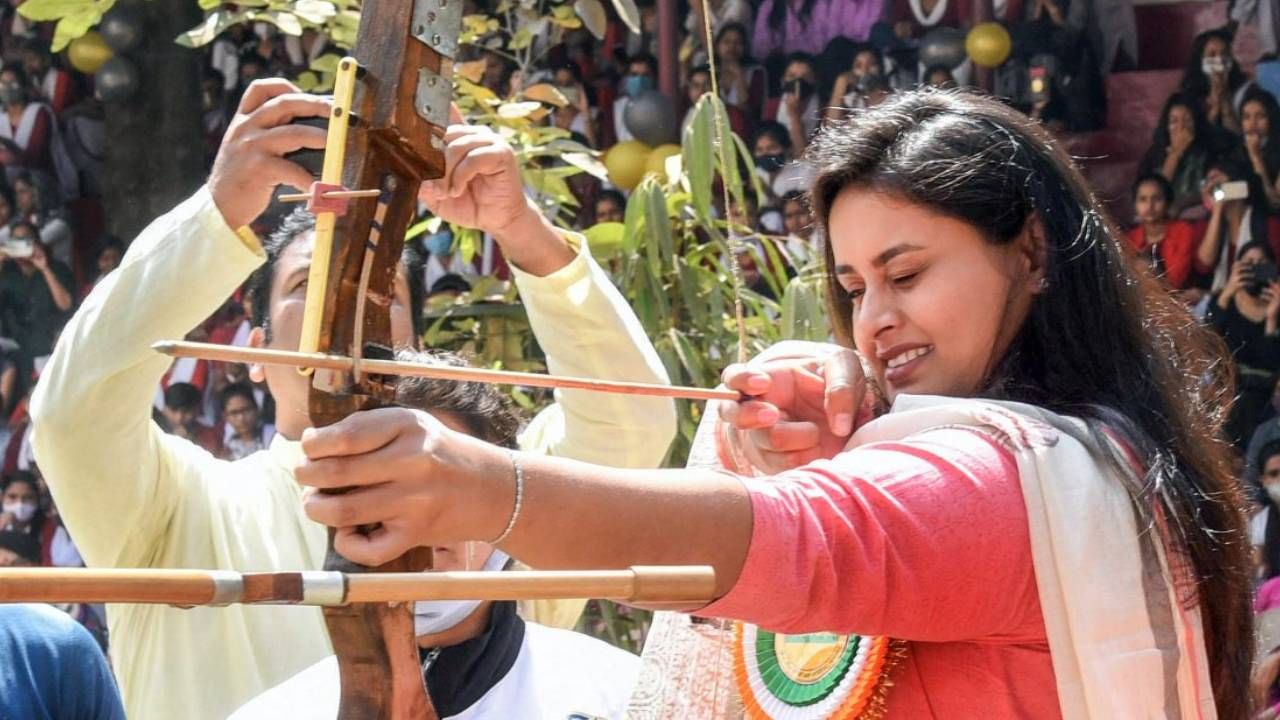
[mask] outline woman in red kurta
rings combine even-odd
[[[720,410],[725,470],[623,471],[501,451],[449,431],[428,415],[401,409],[372,410],[304,435],[299,482],[318,489],[356,488],[342,495],[308,494],[308,515],[337,529],[335,549],[357,563],[380,564],[412,547],[471,539],[490,540],[533,567],[548,569],[705,563],[716,568],[716,601],[698,611],[786,633],[829,632],[892,636],[905,642],[906,659],[890,671],[885,710],[890,718],[1083,718],[1163,717],[1247,719],[1252,640],[1243,503],[1217,425],[1220,358],[1203,330],[1155,283],[1137,276],[1071,160],[1040,126],[992,99],[956,93],[910,92],[829,128],[814,141],[813,213],[825,232],[830,320],[841,347],[770,357],[725,371],[725,384],[749,398]],[[867,386],[885,401],[856,414]],[[377,522],[380,531],[362,535],[357,526]]]
[[[1187,222],[1168,218],[1168,208],[1172,195],[1172,186],[1163,176],[1153,173],[1141,177],[1134,183],[1133,196],[1137,224],[1127,232],[1127,237],[1134,252],[1151,263],[1153,272],[1172,289],[1179,290],[1187,288],[1191,279],[1199,237],[1194,226]]]

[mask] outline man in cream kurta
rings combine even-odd
[[[277,157],[290,149],[242,134],[257,122],[285,130],[257,111],[271,98],[298,116],[328,112],[316,99],[293,95],[287,83],[267,80],[248,92],[207,186],[147,228],[134,242],[120,268],[101,282],[66,327],[32,401],[34,451],[67,526],[90,567],[199,568],[262,571],[313,569],[322,567],[327,531],[304,516],[301,491],[291,475],[301,455],[294,438],[276,437],[270,448],[235,462],[220,461],[189,442],[163,433],[150,419],[151,398],[169,360],[149,349],[158,340],[181,338],[220,305],[264,260],[264,251],[250,232],[232,230],[258,214],[277,183],[303,184],[288,162],[266,166],[244,160],[253,149]],[[164,606],[115,605],[108,608],[112,656],[130,719],[222,718],[249,699],[332,653],[321,611],[316,608],[253,606],[181,609]],[[634,315],[577,236],[561,238],[576,248],[567,264],[541,277],[513,269],[532,326],[554,373],[656,383],[669,382],[662,365]],[[636,467],[659,465],[675,430],[674,406],[667,400],[563,391],[521,438],[521,448],[594,462]],[[508,153],[498,170],[500,181],[518,183],[518,170]],[[300,147],[323,143],[308,130],[289,128]],[[503,246],[509,258],[530,249]]]

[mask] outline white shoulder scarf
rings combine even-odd
[[[1119,447],[1098,448],[1083,422],[1028,405],[904,395],[895,401],[893,411],[858,430],[849,446],[904,438],[943,425],[980,428],[996,436],[1015,456],[1026,507],[1034,567],[1063,717],[1067,719],[1172,718],[1215,720],[1216,714],[1199,609],[1179,599],[1160,532],[1139,528],[1132,499],[1113,467],[1131,473],[1132,466]]]

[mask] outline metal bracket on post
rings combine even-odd
[[[415,96],[415,109],[422,118],[435,126],[443,128],[448,126],[450,115],[450,104],[453,92],[452,81],[426,68],[419,68],[418,73],[418,81]],[[459,0],[449,0],[454,3]]]
[[[415,0],[412,19],[412,28],[413,36],[444,57],[455,60],[458,50],[458,37],[460,33],[464,0]]]

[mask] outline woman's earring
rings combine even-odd
[[[1047,290],[1050,285],[1049,279],[1046,277],[1041,277],[1038,283],[1038,290],[1042,292]]]

